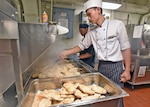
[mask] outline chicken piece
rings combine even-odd
[[[79,99],[77,99],[73,102],[80,102],[82,100]]]
[[[46,98],[39,93],[41,92],[38,92],[35,96],[34,101],[33,99],[32,107],[38,107],[40,102],[43,98]]]
[[[63,98],[75,98],[75,96],[73,95],[60,95],[62,99]]]
[[[83,93],[78,89],[77,88],[74,94],[77,98],[80,98],[88,96],[88,94],[85,94]]]
[[[71,73],[65,72],[64,75],[65,77],[69,77],[74,75]]]
[[[40,101],[39,106],[36,107],[46,107],[51,106],[51,102],[52,103],[49,99],[45,98],[44,98]]]
[[[60,92],[54,89],[47,90],[48,93],[51,93],[60,94]]]
[[[74,67],[69,69],[68,68],[68,72],[77,72],[78,70],[79,69]]]
[[[97,93],[102,94],[106,94],[107,92],[104,88],[97,85],[92,85],[92,90],[93,90]]]
[[[48,76],[44,73],[39,73],[38,78],[46,78]]]
[[[52,102],[52,106],[63,104],[63,101],[59,101],[53,100]]]
[[[45,97],[50,99],[54,96],[59,97],[56,95],[60,95],[60,93],[58,91],[54,90],[43,90],[45,91],[41,91],[40,95],[44,96]]]
[[[53,96],[51,96],[52,101],[53,100],[62,101],[65,99],[61,98],[61,96],[57,94],[53,94]]]
[[[65,75],[69,76],[70,75],[71,76],[80,75],[80,72],[76,71],[67,71],[69,72]]]
[[[72,83],[67,82],[69,83],[65,83],[64,82],[63,87],[65,87],[66,90],[71,94],[73,94],[79,85],[79,83],[74,84]]]
[[[90,94],[95,94],[95,93],[91,88],[90,86],[86,86],[82,84],[79,84],[79,88],[83,93]]]
[[[55,72],[50,71],[52,72],[48,72],[46,73],[47,77],[63,77],[63,75],[60,71],[56,69]]]
[[[32,74],[32,77],[33,79],[38,78],[39,72],[36,72]]]
[[[101,95],[102,94],[95,94],[91,96],[82,97],[81,99],[82,101],[95,99],[99,98]]]
[[[69,63],[65,65],[67,68],[75,68],[73,64],[71,63]]]
[[[71,97],[72,98],[65,98],[63,101],[64,104],[70,103],[74,102],[75,98]]]
[[[98,98],[105,98],[107,96],[104,95],[102,95]]]
[[[62,95],[66,95],[65,94],[67,95],[70,94],[63,86],[60,90],[60,94]]]
[[[62,61],[64,61],[64,63],[70,63],[70,61],[66,59]]]
[[[80,75],[81,74],[78,70],[77,72],[72,73],[75,75]]]

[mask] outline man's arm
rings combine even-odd
[[[95,52],[92,44],[88,49],[85,50],[85,53],[80,55],[79,58],[82,59],[89,58],[94,55],[95,55]]]
[[[61,58],[59,59],[64,59],[65,58],[69,55],[70,55],[80,52],[81,50],[79,46],[75,46],[75,47],[68,49],[65,50],[61,52],[59,57]]]
[[[88,53],[86,53],[79,56],[80,59],[90,58],[92,55]]]
[[[127,49],[122,51],[123,56],[124,60],[125,69],[123,73],[121,75],[121,80],[122,82],[126,82],[126,81],[130,80],[131,76],[130,77],[130,73],[131,59],[131,53],[130,48]]]

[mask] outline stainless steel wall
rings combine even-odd
[[[55,41],[55,36],[56,38],[57,32],[56,25],[51,25],[35,23],[19,23],[19,35],[20,35],[19,37],[21,57],[21,60],[22,72],[25,72],[44,51]]]
[[[13,65],[14,63],[15,58],[14,57],[13,50],[17,52],[16,48],[13,46],[16,45],[19,38],[18,33],[18,24],[15,18],[16,17],[12,17],[12,14],[14,14],[15,10],[7,1],[3,0],[1,0],[0,7],[0,93],[4,93],[14,82],[15,81],[14,70],[15,69]]]
[[[7,0],[0,0],[1,4],[0,2],[0,12],[2,12],[8,17],[5,19],[11,18],[9,19],[13,19],[17,21],[18,19],[17,11],[12,5],[7,2]],[[1,14],[0,16],[2,17]]]

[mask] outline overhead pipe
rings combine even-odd
[[[53,8],[53,0],[51,0],[51,4],[50,13],[50,21],[52,21]]]
[[[42,22],[42,18],[41,15],[42,15],[41,8],[41,4],[42,6],[41,1],[42,0],[38,0],[38,8],[39,18],[39,22]]]
[[[143,15],[140,21],[140,24],[143,24],[147,22],[148,18],[149,16],[150,18],[150,13],[147,14],[144,15],[144,17]]]
[[[150,13],[147,14],[144,15],[144,17],[143,15],[140,21],[140,24],[143,24],[147,22],[148,18],[149,16],[150,18]],[[148,0],[148,5],[150,5],[150,0]]]

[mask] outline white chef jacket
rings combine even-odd
[[[84,39],[78,46],[82,49],[81,50],[87,49],[91,44],[93,44],[95,52],[97,56],[98,60],[109,61],[115,62],[124,60],[123,59],[122,52],[120,51],[130,48],[130,44],[128,38],[127,32],[125,26],[123,22],[118,20],[111,20],[105,19],[101,27],[97,27],[93,29],[89,30]]]

